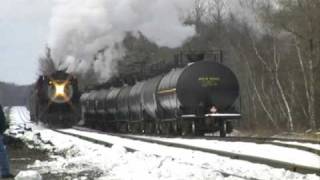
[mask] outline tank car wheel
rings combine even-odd
[[[169,133],[169,129],[166,122],[160,122],[159,125],[161,134],[168,135]]]
[[[178,122],[176,121],[172,121],[174,122],[171,122],[170,126],[171,124],[171,134],[176,135],[180,134],[179,133],[178,130],[179,130],[178,126]]]
[[[121,132],[121,128],[120,130],[121,127],[119,122],[117,122],[115,123],[116,131],[117,132]]]
[[[160,123],[159,122],[155,122],[154,125],[155,127],[154,132],[151,133],[157,134],[159,134],[157,135],[161,134],[161,130]]]
[[[154,127],[152,126],[154,126],[152,122],[148,122],[147,124],[147,128],[146,126],[145,131],[149,134],[153,134],[154,130]]]
[[[143,127],[144,126],[143,123],[139,122],[137,123],[136,123],[133,125],[134,129],[134,133],[139,134],[141,134]]]
[[[182,121],[182,128],[181,135],[184,136],[190,135],[190,134],[192,131],[192,123],[189,121],[186,120]]]
[[[146,123],[142,121],[142,122],[139,123],[139,129],[138,133],[141,134],[145,134],[146,132],[147,127],[148,129],[148,124],[150,123]]]
[[[133,126],[135,126],[131,124],[133,123],[128,122],[127,127],[129,133],[134,133]]]
[[[196,119],[192,121],[192,134],[196,136],[203,136],[204,134],[203,128],[201,127],[202,125],[200,121],[199,123],[199,119]]]
[[[225,122],[224,120],[220,120],[219,123],[219,124],[220,137],[226,137],[226,133]]]
[[[142,134],[147,134],[148,133],[148,129],[149,123],[148,122],[144,122],[144,121],[140,123],[141,130],[140,128],[141,131],[139,132]]]
[[[123,124],[124,132],[127,133],[128,131],[128,125],[129,123],[128,122],[124,122]]]
[[[139,122],[140,123],[136,123],[135,133],[140,134],[142,133],[143,125],[144,127],[143,123]]]
[[[155,128],[156,125],[152,122],[147,122],[145,128],[144,129],[144,133],[147,134],[155,134],[156,130],[155,131],[156,127]]]
[[[161,124],[161,132],[165,135],[169,135],[170,133],[170,122],[164,122],[162,123]]]
[[[142,133],[141,132],[141,128],[142,124],[140,123],[134,122],[136,123],[132,123],[132,131],[130,131],[136,134]]]
[[[130,128],[131,128],[129,132],[136,133],[134,134],[139,134],[140,133],[141,125],[142,127],[141,123],[139,123],[133,122],[135,123],[131,123]]]

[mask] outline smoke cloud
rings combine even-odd
[[[114,62],[121,58],[125,55],[125,49],[122,44],[127,32],[138,37],[141,32],[147,39],[161,47],[175,48],[180,46],[189,38],[195,34],[195,30],[194,26],[186,26],[181,18],[181,13],[188,11],[192,8],[194,0],[81,0],[55,0],[55,4],[50,24],[50,28],[49,45],[52,49],[52,55],[56,65],[60,69],[66,69],[70,72],[79,73],[84,73],[91,68],[99,75],[101,81],[107,80],[115,71],[115,67]],[[97,52],[100,52],[97,57]]]

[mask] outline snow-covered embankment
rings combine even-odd
[[[245,179],[249,178],[266,179],[312,179],[317,180],[320,178],[315,175],[304,175],[280,169],[276,169],[265,165],[251,163],[239,160],[235,160],[206,153],[176,148],[172,148],[155,144],[151,145],[149,144],[142,147],[140,151],[134,152],[127,152],[122,146],[127,140],[118,139],[111,148],[109,148],[69,136],[58,133],[51,130],[32,125],[33,131],[24,131],[24,134],[18,133],[15,136],[27,143],[30,148],[35,148],[48,151],[52,159],[48,161],[37,161],[29,167],[38,170],[42,173],[46,173],[73,174],[85,177],[104,179],[202,179]],[[21,116],[15,114],[21,110],[17,111],[13,107],[12,112],[13,122],[26,122],[27,118],[21,121]],[[22,126],[17,124],[15,126]]]

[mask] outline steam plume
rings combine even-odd
[[[93,68],[96,73],[100,75],[101,80],[107,80],[114,71],[114,62],[124,56],[125,50],[121,43],[128,32],[138,37],[140,32],[152,42],[156,43],[159,47],[168,47],[173,48],[181,46],[183,42],[196,33],[194,27],[185,25],[180,17],[181,13],[189,10],[193,4],[193,0],[80,0],[55,0],[55,5],[52,18],[50,22],[50,29],[49,45],[52,49],[52,53],[56,66],[60,69],[65,68],[70,72],[83,73]],[[95,56],[99,50],[99,56]]]

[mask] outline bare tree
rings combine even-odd
[[[225,9],[225,2],[222,0],[211,0],[209,1],[208,2],[208,7],[209,21],[211,21],[211,23],[218,24],[216,25],[221,26],[223,22],[223,19],[226,14]]]
[[[318,65],[319,67],[320,59],[320,22],[319,24],[320,14],[319,10],[320,6],[320,2],[315,0],[277,0],[276,9],[270,1],[269,1],[261,6],[261,17],[265,22],[270,24],[273,28],[281,31],[285,31],[291,34],[296,50],[297,57],[303,77],[305,93],[305,96],[307,100],[307,104],[309,124],[311,129],[315,129],[317,128],[315,104],[316,89],[315,76],[315,70]]]
[[[201,26],[203,22],[203,19],[206,13],[206,2],[203,0],[194,0],[194,9],[192,10],[192,14],[190,18],[191,18],[196,27],[197,32],[200,33],[201,29]]]

